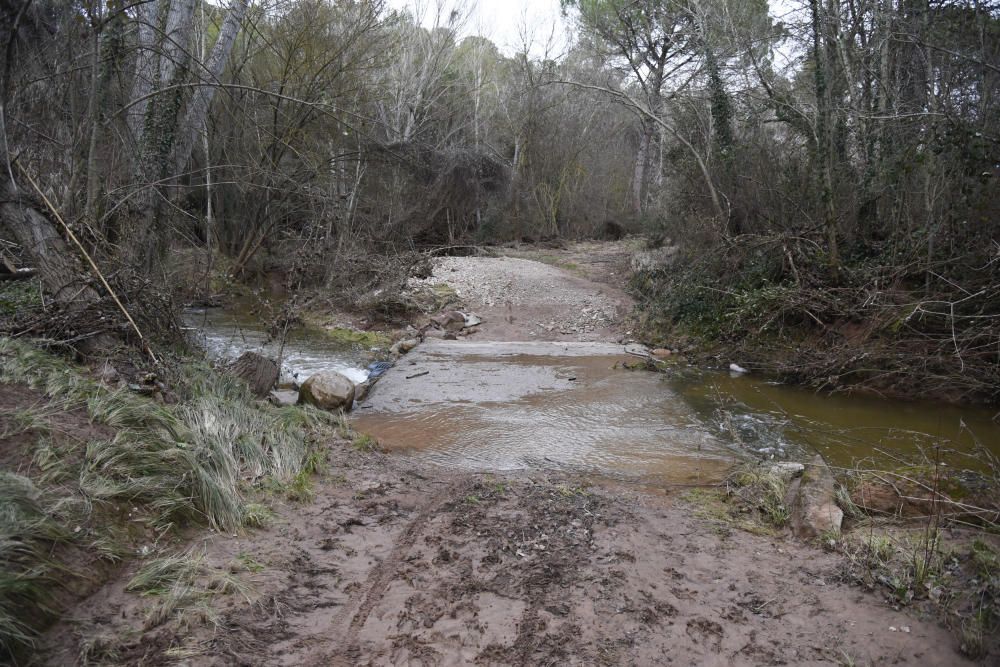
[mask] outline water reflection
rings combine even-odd
[[[670,385],[717,434],[754,449],[780,451],[798,449],[822,454],[827,461],[839,466],[851,466],[860,460],[884,467],[919,461],[936,446],[947,450],[950,465],[983,469],[982,451],[1000,455],[1000,424],[996,410],[922,402],[912,402],[862,395],[827,395],[802,388],[778,384],[749,376],[732,377],[723,373],[692,372],[678,374],[670,380]]]

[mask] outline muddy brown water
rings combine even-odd
[[[501,343],[435,340],[425,342],[387,373],[353,413],[355,427],[376,437],[383,448],[456,469],[490,471],[555,468],[661,483],[693,484],[719,481],[735,462],[751,458],[799,460],[819,452],[833,465],[891,468],[940,457],[949,465],[984,471],[990,456],[1000,456],[1000,415],[994,410],[921,402],[897,401],[870,396],[826,395],[756,377],[695,369],[678,364],[665,374],[625,369],[623,362],[636,362],[620,345],[596,343]],[[336,342],[319,331],[294,331],[282,349],[285,373],[301,382],[314,372],[333,369],[360,381],[371,350]],[[187,323],[197,329],[212,356],[234,357],[246,349],[277,353],[261,324],[246,315],[220,309],[188,312]]]
[[[828,396],[751,377],[679,367],[665,374],[626,369],[623,364],[637,361],[619,345],[583,343],[484,343],[428,341],[391,370],[354,414],[356,427],[376,437],[386,449],[406,453],[450,467],[480,470],[505,470],[556,467],[666,483],[683,484],[719,481],[735,462],[749,458],[801,460],[819,452],[834,466],[898,467],[933,458],[936,444],[947,464],[982,470],[984,452],[1000,455],[1000,425],[989,410],[897,401],[861,396]]]
[[[721,479],[739,454],[705,428],[685,400],[673,395],[657,373],[628,371],[621,364],[637,360],[625,354],[622,346],[585,343],[474,343],[437,341],[424,344],[387,374],[355,412],[354,426],[376,437],[385,449],[408,453],[445,466],[476,470],[510,470],[553,467],[629,477],[648,477],[680,483],[701,483]]]

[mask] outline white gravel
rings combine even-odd
[[[567,333],[580,333],[609,325],[617,320],[617,302],[611,297],[601,292],[595,283],[576,278],[564,271],[540,262],[508,257],[446,257],[436,259],[432,276],[425,279],[410,279],[410,288],[446,283],[472,308],[540,308],[552,315],[533,322],[534,326],[550,331],[563,331]]]

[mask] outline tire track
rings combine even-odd
[[[371,570],[364,585],[351,598],[331,625],[329,635],[334,642],[339,635],[339,645],[332,653],[314,663],[326,665],[356,665],[361,651],[356,639],[372,612],[381,600],[389,586],[397,577],[402,566],[428,520],[439,513],[443,507],[456,498],[463,498],[471,483],[471,477],[464,477],[451,483],[437,492],[420,507],[416,516],[408,523],[400,536],[395,539],[389,554]]]

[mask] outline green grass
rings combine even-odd
[[[335,417],[306,407],[277,408],[257,403],[240,381],[197,364],[176,369],[170,383],[183,399],[176,405],[163,405],[127,390],[110,389],[88,377],[86,370],[22,341],[0,337],[0,382],[26,385],[45,394],[49,402],[20,412],[6,422],[16,430],[33,432],[37,437],[32,456],[34,481],[7,473],[0,474],[0,649],[9,655],[30,645],[35,632],[51,616],[46,593],[59,564],[53,561],[58,543],[73,540],[100,556],[116,561],[128,553],[129,536],[150,529],[161,535],[186,525],[208,525],[227,534],[268,523],[271,511],[253,500],[257,490],[281,484],[299,501],[311,498],[310,475],[324,466],[325,458],[312,446],[315,430],[334,427]],[[52,430],[48,416],[57,411],[84,410],[91,421],[111,427],[114,436],[82,442]],[[198,606],[183,575],[161,584],[162,605],[151,621],[161,622],[177,609]],[[135,590],[150,590],[141,577],[128,585]],[[127,523],[118,508],[133,508]],[[87,522],[94,512],[100,512],[100,521]],[[143,578],[156,574],[144,567]],[[156,564],[168,568],[170,560]]]
[[[387,335],[383,333],[372,331],[362,331],[341,327],[323,328],[323,330],[326,336],[337,342],[346,344],[359,345],[366,348],[379,347],[388,347],[391,343],[391,338]]]
[[[757,535],[775,536],[787,525],[790,517],[790,509],[783,504],[787,485],[781,476],[755,464],[747,464],[736,469],[729,477],[724,488],[694,488],[686,490],[681,498],[691,506],[695,516],[709,522],[720,535],[725,536],[729,529],[734,528]]]
[[[265,570],[265,565],[256,560],[250,553],[242,552],[236,557],[239,564],[248,571],[255,574]]]
[[[732,493],[758,512],[761,518],[765,523],[778,528],[784,527],[790,519],[790,511],[784,502],[787,486],[783,477],[759,466],[748,465],[741,468],[729,477]]]
[[[209,602],[215,595],[247,594],[247,587],[237,578],[231,574],[213,570],[206,565],[204,554],[193,550],[161,557],[145,563],[126,585],[126,590],[154,598],[147,609],[145,629],[155,627],[173,618],[178,618],[182,626],[194,622],[214,622],[215,615]]]
[[[354,435],[352,439],[352,445],[354,449],[364,452],[368,452],[377,451],[378,447],[378,442],[371,436],[367,434],[363,434],[359,433]]]
[[[147,595],[162,595],[167,593],[180,582],[193,582],[204,571],[204,556],[191,551],[155,559],[142,566],[126,585],[126,591],[141,593]]]
[[[69,534],[47,507],[50,502],[28,478],[0,470],[0,650],[0,655],[14,653],[19,647],[32,645],[35,625],[51,615],[50,605],[52,593],[58,584],[59,568],[48,549],[49,545],[69,540]]]

